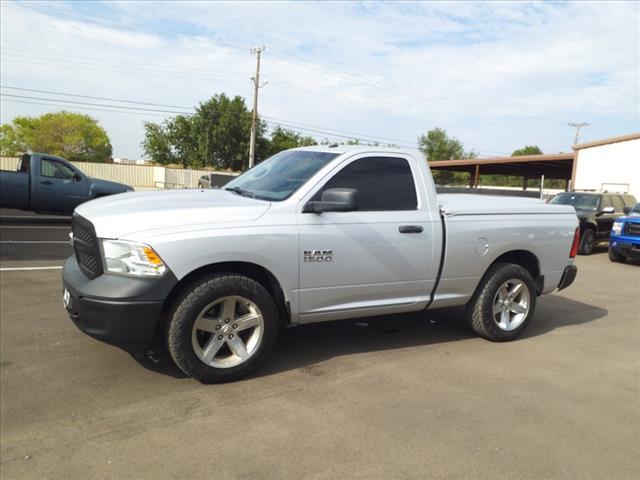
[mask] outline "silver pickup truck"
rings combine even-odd
[[[87,334],[112,343],[147,342],[160,330],[164,333],[172,359],[187,374],[207,383],[241,378],[264,359],[281,328],[309,323],[465,305],[470,327],[481,336],[495,342],[517,339],[533,317],[537,296],[570,286],[578,272],[573,261],[579,242],[576,213],[572,206],[547,204],[533,199],[468,195],[437,195],[427,161],[418,151],[362,147],[314,147],[286,150],[255,166],[220,189],[130,193],[92,201],[77,207],[72,220],[73,256],[66,261],[63,273],[63,302],[71,318]]]

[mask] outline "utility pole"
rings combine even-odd
[[[258,95],[258,90],[266,85],[268,82],[260,84],[260,66],[261,54],[265,49],[264,45],[263,47],[255,48],[250,51],[251,54],[256,54],[256,74],[251,79],[254,84],[254,93],[253,106],[249,153],[249,168],[253,167],[255,158],[255,150],[256,128],[257,117]]]
[[[576,128],[576,133],[575,137],[574,144],[578,144],[580,130],[581,128],[589,126],[591,124],[585,123],[587,122],[575,123],[572,122],[567,124],[571,127]]]

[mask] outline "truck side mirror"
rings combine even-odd
[[[324,191],[322,194],[320,201],[310,201],[303,207],[303,213],[318,213],[335,211],[336,212],[341,212],[354,211],[358,209],[358,203],[357,199],[358,193],[357,189],[341,188],[332,188]]]
[[[609,207],[605,207],[598,213],[601,214],[611,214],[615,213],[615,208],[610,206]]]
[[[627,206],[626,205],[623,209],[623,213],[628,216],[631,211],[631,207]]]
[[[82,177],[77,173],[75,173],[72,178],[73,182],[78,182],[82,180]]]

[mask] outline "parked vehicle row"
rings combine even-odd
[[[571,205],[546,204],[536,199],[447,194],[437,195],[426,158],[418,151],[356,146],[315,146],[281,152],[229,182],[224,189],[180,190],[126,194],[95,200],[77,207],[72,222],[74,255],[65,262],[63,273],[64,303],[73,322],[85,333],[108,342],[149,342],[159,330],[165,336],[172,359],[187,374],[209,383],[239,378],[258,366],[272,347],[280,329],[301,324],[464,305],[469,325],[478,335],[496,342],[516,339],[532,320],[538,296],[569,286],[578,272],[573,260],[578,248],[579,229],[575,211]]]
[[[133,191],[133,188],[123,184],[88,177],[72,164],[65,159],[51,155],[38,153],[26,153],[21,157],[16,171],[0,171],[0,206],[5,207],[38,212],[69,214],[79,205],[88,200],[114,194]]]
[[[591,254],[595,245],[608,241],[616,218],[630,212],[636,203],[635,197],[629,194],[584,192],[564,192],[558,194],[551,199],[549,204],[570,205],[574,207],[579,220],[580,230],[580,236],[579,253],[585,255]]]

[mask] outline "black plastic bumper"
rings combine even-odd
[[[104,274],[94,279],[90,279],[82,273],[74,256],[65,261],[63,272],[63,298],[69,316],[80,330],[97,339],[115,344],[152,341],[164,302],[177,281],[175,277],[169,270],[161,278],[135,278],[117,275]]]
[[[574,281],[576,277],[577,273],[577,267],[574,265],[568,265],[565,269],[561,278],[560,282],[558,286],[558,290],[561,290],[571,285]]]
[[[640,244],[636,243],[629,243],[617,241],[615,245],[610,244],[609,248],[614,250],[621,255],[632,258],[640,258]]]

